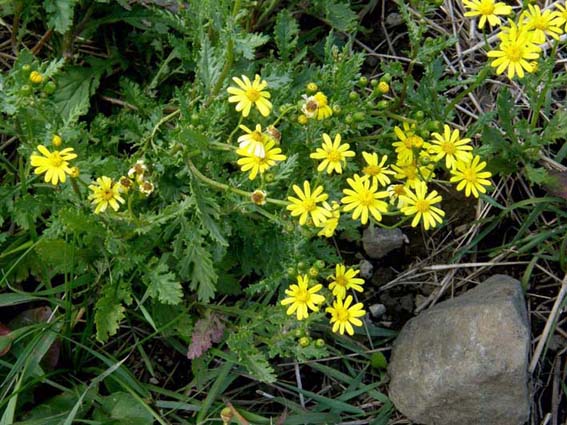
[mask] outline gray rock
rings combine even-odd
[[[367,260],[363,260],[359,263],[360,277],[366,280],[370,279],[372,276],[374,267],[373,267],[372,263]]]
[[[409,321],[401,331],[394,345],[389,370],[391,378],[389,391],[391,399],[399,410],[414,422],[431,425],[520,425],[527,421],[529,413],[528,363],[530,336],[524,299],[520,283],[516,280],[504,275],[495,275],[477,287],[454,299],[442,302]]]
[[[402,247],[407,238],[400,229],[366,228],[363,233],[362,241],[364,250],[369,257],[374,259],[378,259],[382,258],[392,251]]]
[[[384,315],[387,310],[385,305],[381,304],[374,304],[369,306],[369,311],[373,319],[377,319]]]

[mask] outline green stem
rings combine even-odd
[[[82,195],[78,186],[77,182],[75,178],[71,178],[71,183],[73,190],[77,196],[80,202],[83,202]]]
[[[218,190],[225,191],[229,191],[247,198],[250,199],[251,193],[214,180],[204,175],[200,172],[189,158],[186,159],[187,164],[192,174],[201,181]],[[286,206],[289,204],[284,201],[276,199],[266,198],[266,202],[282,206]]]
[[[232,139],[235,133],[237,132],[241,125],[243,120],[243,116],[241,115],[238,123],[231,133],[230,134],[227,140],[227,143],[230,145],[232,141]]]
[[[152,131],[148,140],[146,143],[152,143],[155,136],[161,125],[162,125],[173,118],[179,114],[180,114],[181,110],[177,109],[172,112],[161,119],[160,120],[155,126]]]
[[[296,106],[291,106],[283,111],[280,116],[276,119],[272,125],[272,126],[276,127],[276,126],[286,114],[295,109],[296,109]]]
[[[390,118],[397,120],[401,122],[406,122],[414,124],[417,124],[417,120],[400,115],[389,111],[384,111],[384,113],[383,114]]]

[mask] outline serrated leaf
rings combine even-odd
[[[125,308],[120,301],[111,296],[105,296],[97,301],[95,308],[96,337],[98,341],[103,342],[107,341],[109,337],[115,335],[118,330],[120,321],[124,319]]]
[[[356,29],[358,17],[356,13],[352,10],[347,2],[341,1],[324,1],[325,13],[325,17],[330,25],[339,31],[348,32],[354,31]]]
[[[543,133],[543,138],[546,143],[552,142],[558,139],[567,139],[567,111],[563,110],[558,110],[550,121],[547,125]]]
[[[214,297],[218,276],[214,268],[211,253],[208,247],[203,247],[204,241],[200,235],[196,234],[185,242],[187,247],[183,250],[184,255],[182,259],[183,263],[180,270],[182,277],[187,277],[190,281],[190,288],[197,291],[199,301],[203,302],[207,302]]]
[[[48,17],[48,25],[56,31],[61,34],[65,33],[71,26],[73,22],[74,10],[75,5],[80,1],[78,0],[44,0],[44,7]]]
[[[269,363],[265,356],[259,353],[255,353],[253,354],[245,354],[243,357],[243,365],[245,366],[252,376],[262,382],[268,383],[272,383],[276,381],[277,377],[274,370]]]
[[[287,61],[290,57],[291,52],[296,48],[298,40],[299,26],[297,22],[290,12],[286,8],[277,14],[274,30],[274,38],[280,57],[283,61]]]
[[[78,117],[84,114],[88,111],[90,103],[90,98],[94,93],[98,87],[103,70],[99,67],[70,67],[63,73],[57,81],[57,89],[53,96],[54,104],[65,122],[72,116]]]
[[[198,217],[199,217],[204,228],[212,239],[223,246],[228,246],[228,242],[224,237],[219,226],[220,218],[220,206],[217,204],[212,196],[204,193],[200,186],[192,181],[190,185],[192,193],[191,196],[191,200],[195,208]]]
[[[242,38],[236,38],[234,47],[236,52],[242,55],[246,59],[251,60],[255,59],[255,50],[259,47],[265,44],[270,40],[269,36],[259,33],[246,33]]]
[[[182,301],[183,295],[182,287],[180,283],[177,279],[174,273],[170,272],[168,266],[164,262],[160,262],[151,270],[147,276],[146,282],[148,285],[148,293],[152,298],[156,298],[161,302],[165,304],[170,304],[174,305],[178,304]]]
[[[220,74],[222,67],[214,49],[211,45],[211,43],[208,37],[204,36],[201,42],[201,48],[199,55],[197,75],[204,85],[207,92],[211,91]]]

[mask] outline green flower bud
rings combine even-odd
[[[368,83],[368,78],[364,76],[363,76],[359,79],[358,83],[360,86],[365,87]]]
[[[378,102],[376,106],[378,110],[386,110],[389,106],[389,102],[386,100],[382,100]]]
[[[359,95],[356,91],[351,91],[349,94],[349,98],[351,101],[355,101],[359,99],[360,96]]]
[[[309,346],[311,342],[311,340],[309,337],[305,336],[303,337],[301,337],[298,342],[299,342],[299,345],[304,348]]]
[[[324,340],[320,338],[315,341],[315,346],[318,348],[323,348],[326,344],[325,340]]]
[[[353,118],[355,122],[360,122],[364,121],[366,117],[364,112],[356,112],[353,114]]]

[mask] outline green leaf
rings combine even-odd
[[[94,419],[106,422],[109,420],[113,423],[118,423],[126,425],[150,425],[154,423],[154,419],[152,415],[144,406],[143,402],[134,398],[131,394],[123,392],[116,392],[104,398],[100,407],[94,412]]]
[[[198,217],[199,217],[204,228],[212,239],[223,246],[228,246],[228,243],[222,234],[218,223],[220,222],[220,206],[215,201],[214,197],[204,192],[198,184],[193,184],[192,181],[190,185],[192,194],[191,199],[196,211]]]
[[[277,15],[274,30],[274,37],[280,57],[283,61],[287,61],[290,57],[291,52],[296,48],[298,40],[299,26],[297,22],[289,11],[290,10],[284,9]]]
[[[563,110],[558,110],[550,121],[550,122],[546,124],[546,127],[542,135],[545,142],[548,143],[552,142],[558,139],[567,139],[567,111]]]
[[[246,59],[251,60],[255,60],[255,51],[258,47],[262,46],[267,43],[270,39],[270,37],[266,35],[258,33],[247,33],[240,37],[236,38],[234,48],[236,52],[240,54]]]
[[[118,301],[109,295],[98,300],[95,306],[96,337],[98,341],[103,342],[107,341],[109,337],[115,335],[118,330],[120,321],[124,319],[125,315],[125,308],[119,300]]]
[[[323,1],[325,17],[329,24],[334,28],[340,31],[347,32],[353,32],[356,28],[358,19],[357,15],[350,7],[349,3],[344,1]]]
[[[532,183],[540,185],[547,182],[548,176],[546,169],[539,167],[534,167],[527,164],[525,168],[527,179]]]
[[[197,240],[192,240],[186,249],[186,256],[192,265],[191,280],[190,288],[197,291],[199,301],[207,303],[214,297],[218,276],[214,268],[210,249],[204,247],[198,242],[202,242],[202,238]]]
[[[272,383],[276,381],[277,377],[273,369],[269,363],[265,356],[260,353],[256,353],[252,354],[247,354],[243,356],[243,365],[247,368],[251,375],[257,379],[262,382],[268,383]]]
[[[156,298],[161,302],[165,304],[170,304],[174,305],[178,304],[182,301],[183,295],[182,287],[180,283],[177,279],[174,273],[170,272],[168,266],[163,262],[161,262],[151,270],[147,276],[146,282],[148,286],[148,293],[152,298]]]
[[[74,10],[75,5],[80,1],[78,0],[44,0],[44,7],[48,17],[48,25],[57,32],[62,34],[68,31],[73,22]]]
[[[198,67],[197,74],[199,78],[203,83],[207,92],[210,92],[214,86],[220,75],[222,66],[218,58],[221,57],[211,45],[211,43],[208,37],[204,36],[201,43],[201,49],[199,53]]]
[[[57,82],[57,89],[53,96],[53,100],[58,111],[66,122],[72,117],[78,117],[84,114],[88,111],[90,104],[90,98],[98,88],[101,76],[103,72],[103,68],[99,66],[93,67],[69,67],[60,77]]]

